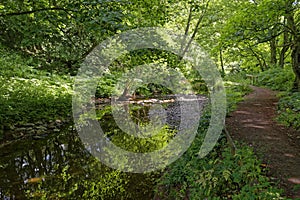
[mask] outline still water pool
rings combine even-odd
[[[30,137],[0,147],[0,199],[106,199],[132,199],[136,200],[143,199],[153,199],[155,186],[156,182],[161,175],[162,171],[158,171],[144,174],[126,173],[107,167],[94,157],[90,153],[84,146],[73,125],[69,125],[59,133],[50,133],[41,137]],[[176,106],[176,102],[170,102],[166,103],[161,103],[160,110],[165,109],[166,113],[164,121],[167,127],[165,130],[170,136],[150,142],[146,141],[144,145],[133,145],[138,143],[130,138],[126,138],[113,119],[110,106],[106,105],[99,105],[97,109],[97,119],[105,131],[108,138],[116,144],[132,151],[143,152],[151,149],[161,148],[168,139],[176,134],[177,127],[180,120],[180,109]],[[150,108],[149,104],[141,103],[143,104],[133,104],[127,105],[131,118],[137,124],[147,124],[152,116],[156,111]]]

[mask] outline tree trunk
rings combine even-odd
[[[273,65],[276,65],[277,63],[277,51],[276,38],[273,38],[270,42],[271,58],[270,62],[272,66]]]
[[[257,60],[261,69],[261,71],[264,71],[268,68],[265,60],[263,57],[264,56],[261,56],[257,53],[249,46],[249,48],[253,55]]]
[[[283,46],[280,52],[279,65],[282,69],[284,66],[285,62],[286,52],[289,50],[290,46],[289,36],[287,28],[288,27],[284,27],[285,31],[284,29],[283,38],[283,42],[282,46]],[[284,21],[285,26],[286,26],[286,15]]]
[[[289,28],[292,35],[292,43],[291,47],[292,53],[291,55],[292,59],[292,67],[295,74],[295,78],[292,91],[300,91],[300,39],[299,35],[300,31],[297,27],[294,17],[295,14],[292,9],[287,15],[287,27]],[[288,2],[291,3],[292,3],[292,1]]]
[[[223,59],[222,46],[220,49],[220,61],[222,72],[222,77],[226,76],[225,75],[224,63]]]
[[[295,74],[295,79],[293,87],[293,91],[299,91],[300,93],[300,40],[297,40],[292,49],[292,64],[293,70]]]

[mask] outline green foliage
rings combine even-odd
[[[225,135],[221,135],[220,139],[213,150],[205,157],[200,159],[197,154],[202,143],[208,126],[210,117],[208,109],[202,116],[197,136],[191,146],[185,154],[175,162],[169,166],[164,175],[159,181],[156,190],[156,196],[162,199],[251,199],[283,199],[281,196],[281,191],[273,187],[274,183],[270,182],[265,173],[260,166],[261,163],[254,154],[253,150],[246,146],[238,145],[236,154],[232,155],[231,150],[226,143]],[[227,93],[228,112],[233,111],[237,103],[243,99],[244,95],[251,91],[247,84],[247,81],[240,81],[245,83],[241,84],[235,82],[227,81],[225,85]],[[238,77],[227,77],[227,80],[239,80],[236,78],[244,76],[239,75]]]
[[[104,75],[104,76],[100,78],[97,86],[95,96],[98,97],[111,97],[113,90],[117,82],[117,80],[120,76],[120,73],[116,72],[111,72],[113,73],[108,73]]]
[[[285,93],[282,95],[281,96],[278,106],[278,111],[279,115],[277,119],[280,123],[284,124],[284,125],[293,127],[296,129],[300,129],[300,92],[295,92],[297,93]]]
[[[191,90],[195,93],[207,94],[207,88],[198,71],[191,66],[189,64],[179,60],[178,56],[165,51],[153,49],[144,49],[133,51],[120,57],[110,65],[108,69],[99,80],[99,81],[96,93],[96,97],[110,97],[114,91],[120,95],[124,92],[125,88],[129,91],[126,95],[133,95],[133,92],[138,95],[145,97],[178,93],[189,93]],[[144,65],[150,66],[156,65],[159,69],[152,67],[152,71],[145,67],[134,70],[136,66],[142,66]],[[118,90],[114,87],[119,83],[125,86]],[[166,83],[166,80],[168,80],[167,84],[169,85],[176,86],[173,88],[169,88],[161,83]],[[138,86],[135,91],[131,91],[134,86]],[[135,78],[132,74],[138,74]],[[182,81],[183,75],[186,80]],[[175,88],[178,91],[171,91]],[[139,78],[143,74],[143,79]],[[188,82],[191,86],[189,88]]]
[[[114,170],[102,165],[96,158],[83,154],[81,158],[76,155],[68,155],[73,156],[72,160],[77,164],[74,169],[74,164],[66,163],[56,163],[52,170],[56,173],[56,177],[49,174],[42,179],[37,185],[27,187],[26,195],[28,199],[44,199],[42,200],[51,199],[77,199],[80,197],[81,199],[92,200],[105,199],[112,200],[117,198],[120,195],[125,197],[129,195],[124,190],[130,179],[130,175],[116,170]],[[81,146],[79,139],[76,145]]]
[[[1,49],[0,68],[1,73],[0,78],[0,124],[7,126],[17,123],[21,124],[28,122],[47,121],[53,119],[60,119],[65,118],[70,114],[71,108],[71,86],[72,82],[71,79],[66,76],[60,76],[37,70],[31,67],[21,63],[27,62],[17,54],[10,52],[8,53]]]
[[[287,66],[287,67],[283,69],[279,68],[273,68],[259,74],[259,85],[261,86],[268,87],[275,90],[285,91],[289,91],[292,87],[295,75],[294,77],[294,75],[292,70],[290,66]]]
[[[171,129],[167,126],[162,127],[164,128],[157,128],[153,130],[152,129],[150,134],[154,136],[150,138],[145,138],[137,139],[136,137],[126,134],[116,130],[112,138],[112,142],[123,149],[125,149],[128,151],[141,153],[146,152],[150,152],[164,148],[172,138],[175,134],[175,131]],[[144,125],[140,124],[140,128],[142,128],[146,126],[147,125]]]
[[[130,110],[128,114],[132,119],[136,126],[137,124],[140,130],[144,130],[143,134],[146,136],[150,136],[152,137],[138,138],[128,134],[121,130],[115,122],[112,115],[112,110],[110,106],[107,106],[103,109],[97,110],[97,119],[100,123],[102,128],[105,133],[111,140],[115,145],[132,152],[149,152],[157,150],[164,148],[176,133],[177,131],[173,129],[166,125],[162,127],[158,127],[150,123],[148,118],[146,114],[149,108],[137,105],[129,105],[128,109]],[[131,125],[129,119],[124,118],[122,123],[129,123],[125,126],[128,127]]]
[[[8,1],[2,3],[2,9],[0,9],[0,31],[1,33],[0,42],[9,47],[23,52],[29,55],[35,55],[43,64],[43,68],[50,64],[51,68],[65,67],[65,70],[74,68],[84,57],[101,40],[107,36],[115,33],[124,27],[121,22],[124,15],[122,12],[120,1],[95,1],[91,0],[85,1],[81,0],[59,1],[60,2],[42,0],[37,3],[30,1],[14,1],[13,3]]]
[[[71,112],[71,78],[39,71],[29,65],[55,69],[60,72],[74,72],[79,63],[105,38],[130,28],[165,25],[190,34],[195,33],[195,38],[212,56],[217,61],[221,50],[226,70],[243,70],[254,72],[268,68],[269,52],[268,41],[283,32],[278,19],[282,18],[284,5],[282,0],[240,1],[218,0],[206,1],[180,1],[176,0],[166,1],[143,1],[133,0],[128,2],[119,0],[112,1],[100,0],[34,1],[24,0],[0,2],[0,43],[16,51],[20,51],[32,57],[25,60],[16,54],[9,55],[2,49],[0,61],[0,124],[7,126],[16,122],[21,123],[67,117]],[[205,158],[199,159],[195,156],[202,141],[210,117],[208,114],[203,116],[198,136],[189,151],[169,168],[161,181],[165,198],[179,199],[189,195],[191,199],[218,199],[222,198],[235,199],[266,199],[279,198],[277,190],[273,189],[259,167],[259,163],[251,150],[242,146],[234,157],[224,144],[220,144]],[[121,74],[127,72],[135,66],[154,62],[165,63],[182,72],[192,84],[194,90],[198,93],[206,93],[207,89],[198,73],[189,66],[179,62],[177,56],[160,51],[150,50],[141,50],[119,58],[122,64],[114,63],[110,70],[99,82],[95,97],[109,97]],[[41,189],[44,198],[67,198],[80,191],[84,198],[91,199],[105,198],[101,194],[109,193],[113,187],[122,190],[119,180],[112,179],[120,174],[108,173],[95,180],[88,179],[70,186],[68,193],[63,192],[66,188],[50,192],[57,196],[48,196],[47,187]],[[154,139],[137,141],[117,131],[110,134],[113,141],[123,147],[137,152],[146,147],[147,150],[161,148],[175,133],[165,127]],[[285,91],[290,88],[294,77],[293,73],[289,68],[281,69],[275,68],[260,74],[261,85]],[[250,91],[245,80],[240,84],[232,83],[243,79],[244,75],[228,78],[226,85],[228,105],[228,112],[232,111],[245,94]],[[299,127],[299,104],[292,101],[300,96],[293,93],[292,98],[284,97],[280,104],[281,118],[285,118],[287,124]],[[167,89],[159,85],[140,85],[136,92],[145,96],[152,96],[157,90],[161,94],[170,94]],[[69,167],[64,167],[59,181],[70,182]],[[197,22],[201,22],[199,28],[194,32]],[[100,120],[105,114],[106,110],[100,113]],[[233,62],[238,66],[233,69]],[[142,147],[136,148],[140,142]],[[109,122],[107,128],[113,125]],[[115,198],[113,193],[110,198]]]
[[[166,14],[165,6],[158,1],[130,1],[116,0],[112,1],[102,0],[76,0],[54,1],[41,0],[37,2],[17,0],[13,2],[7,1],[0,3],[0,43],[15,50],[20,51],[27,55],[33,56],[37,58],[33,64],[37,65],[41,63],[40,67],[45,68],[74,73],[82,60],[102,41],[108,37],[125,30],[143,26],[158,26],[164,23]]]
[[[281,191],[273,187],[273,185],[267,177],[265,173],[260,167],[261,162],[256,157],[253,152],[253,150],[245,146],[239,146],[235,155],[232,155],[230,148],[220,141],[221,143],[216,146],[212,152],[204,158],[200,159],[196,156],[195,145],[200,146],[199,138],[195,140],[197,144],[195,144],[190,148],[186,154],[170,166],[167,171],[161,179],[156,190],[158,196],[164,199],[220,199],[284,199],[280,197]]]
[[[243,97],[247,94],[248,94],[252,91],[250,87],[245,83],[240,83],[228,81],[226,81],[225,83],[227,102],[227,113],[229,113],[235,110],[236,108],[237,103],[238,103],[243,100]],[[238,81],[237,79],[234,81]],[[242,81],[240,82],[244,82],[246,81]]]
[[[246,86],[250,84],[250,80],[246,78],[248,77],[246,75],[247,73],[245,72],[241,72],[237,73],[231,73],[225,76],[224,79],[225,82],[230,85],[231,82],[231,85],[234,85],[234,83]]]

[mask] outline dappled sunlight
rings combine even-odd
[[[288,181],[295,184],[300,184],[300,177],[291,177],[293,178],[289,178]]]
[[[257,125],[255,124],[246,124],[248,125],[244,125],[244,127],[252,128],[265,129],[266,129],[266,127]]]
[[[248,115],[252,113],[245,111],[237,111],[235,112],[239,114],[243,114]]]
[[[139,199],[163,200],[168,199],[291,199],[300,197],[300,16],[300,0],[235,0],[177,0],[171,1],[149,0],[116,1],[96,0],[54,0],[24,1],[2,0],[0,7],[0,199]]]
[[[286,153],[284,154],[286,157],[295,158],[295,155],[294,154]]]
[[[240,121],[244,124],[243,127],[252,128],[262,129],[266,129],[267,127],[265,126],[269,124],[270,123],[263,121],[259,120],[247,119],[246,120],[242,120]]]
[[[268,139],[269,140],[279,140],[281,139],[277,137],[265,136],[264,138]]]

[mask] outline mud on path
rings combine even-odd
[[[300,132],[280,125],[275,121],[276,113],[276,108],[278,100],[275,92],[270,90],[256,87],[252,87],[253,91],[250,95],[246,96],[244,101],[239,104],[236,111],[231,114],[226,120],[226,125],[228,130],[234,139],[244,142],[250,146],[252,146],[257,154],[263,161],[269,169],[268,175],[276,182],[279,182],[279,187],[283,188],[287,197],[295,199],[300,199]]]

